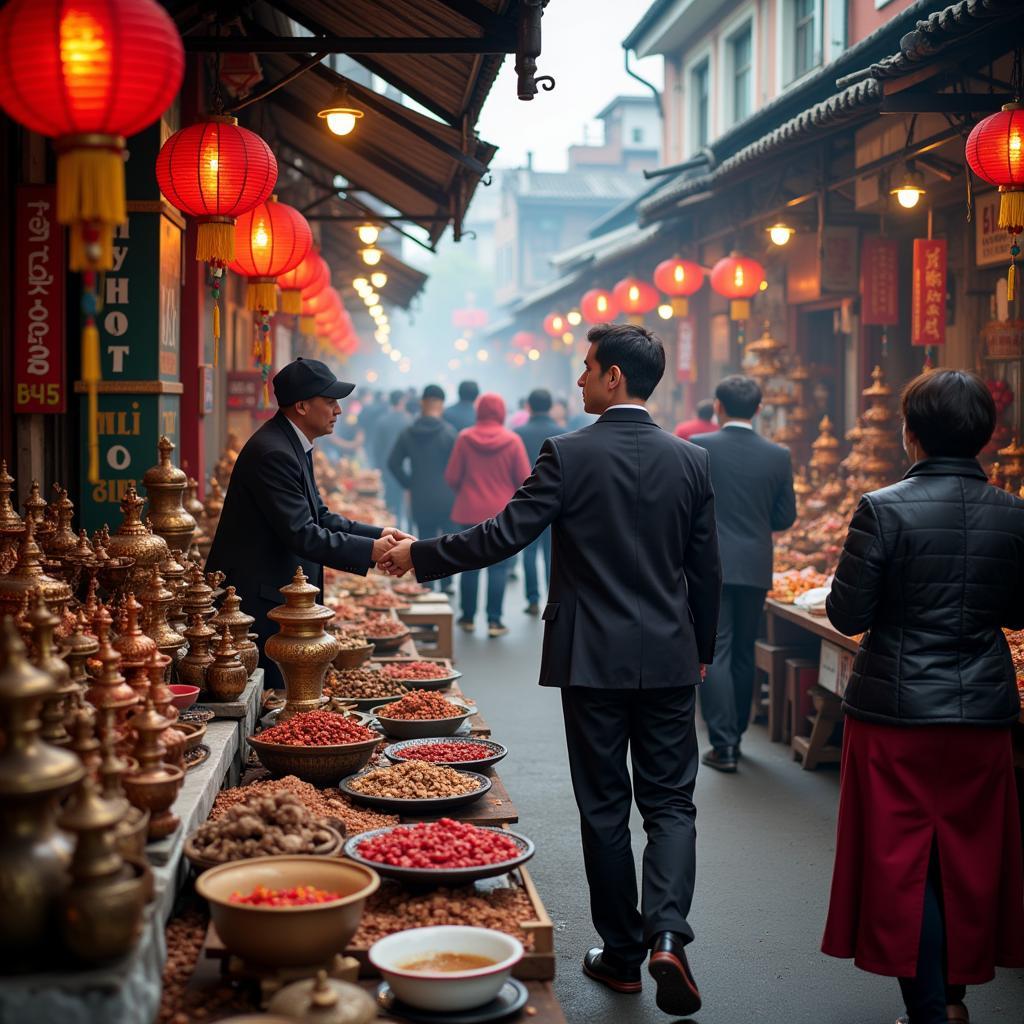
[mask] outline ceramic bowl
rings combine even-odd
[[[387,718],[387,705],[383,704],[371,709],[371,713],[375,716],[386,734],[399,739],[415,739],[453,735],[476,710],[452,700],[452,705],[462,710],[461,714],[443,719],[412,720]]]
[[[256,752],[262,765],[273,774],[279,776],[292,775],[318,786],[336,785],[341,778],[357,772],[367,764],[380,741],[378,737],[354,743],[324,746],[302,746],[264,742],[257,737],[248,737],[247,741]]]
[[[341,670],[361,667],[375,651],[375,644],[368,643],[362,647],[339,650],[333,661],[334,668]]]
[[[206,871],[196,881],[196,892],[208,901],[213,923],[221,940],[229,951],[248,962],[276,967],[291,967],[324,964],[343,951],[358,927],[366,900],[381,884],[376,872],[362,865],[334,858],[295,855],[270,857],[229,863]],[[250,893],[258,884],[274,890],[306,885],[342,894],[339,899],[320,904],[292,907],[262,907],[231,903],[232,892]]]
[[[183,684],[171,684],[169,688],[174,695],[172,703],[179,711],[184,711],[193,705],[198,697],[200,691],[199,687]]]
[[[479,1007],[493,1000],[509,978],[513,967],[523,958],[524,950],[518,939],[495,930],[468,926],[431,926],[398,932],[377,941],[368,952],[369,959],[401,1001],[419,1009],[441,1013],[451,1013]],[[473,954],[495,960],[493,965],[471,970],[448,972],[415,972],[404,969],[404,965],[423,957],[445,952]]]
[[[477,801],[490,791],[492,783],[489,778],[470,771],[461,773],[476,783],[477,788],[469,792],[450,796],[430,798],[399,798],[366,794],[352,787],[351,783],[365,772],[356,773],[341,780],[338,785],[340,791],[352,801],[390,813],[406,816],[427,818],[447,813],[458,807],[462,807]]]
[[[180,721],[175,723],[175,727],[186,735],[185,754],[195,749],[201,744],[207,730],[207,723],[203,722],[184,722]]]
[[[433,763],[462,770],[479,771],[490,767],[502,760],[508,754],[508,747],[494,740],[473,737],[458,739],[459,744],[470,744],[479,749],[479,757],[471,761],[442,761]],[[389,745],[382,751],[386,758],[394,764],[416,759],[412,754],[406,757],[406,752],[412,747],[425,743],[445,744],[450,741],[449,737],[430,737],[423,740],[410,740],[400,741]]]
[[[395,636],[381,637],[375,637],[367,636],[367,638],[374,646],[376,651],[380,653],[386,653],[398,650],[409,636],[411,631],[407,630],[405,632]]]

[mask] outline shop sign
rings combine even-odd
[[[64,413],[66,408],[65,355],[65,318],[64,239],[63,228],[56,222],[55,187],[51,186],[19,186],[17,193],[15,261],[13,286],[14,298],[14,412],[19,413]]]
[[[861,319],[863,324],[868,326],[895,325],[899,323],[898,252],[898,241],[873,235],[864,239],[861,256]]]
[[[854,656],[851,652],[828,641],[823,640],[821,644],[818,679],[818,685],[840,697],[844,696],[852,671]]]
[[[229,411],[253,411],[258,409],[262,396],[262,374],[258,371],[228,371],[226,375],[226,406]]]
[[[697,364],[695,346],[695,324],[692,317],[687,316],[678,318],[677,325],[677,381],[682,382],[693,382],[697,380]]]
[[[912,298],[911,343],[917,346],[943,345],[946,339],[946,290],[947,244],[946,239],[915,239],[913,245]]]
[[[1010,238],[1006,229],[998,227],[999,193],[994,191],[975,196],[975,250],[976,266],[981,267],[1004,265],[1008,262]]]
[[[858,252],[859,228],[852,226],[833,226],[824,229],[822,240],[823,250],[821,256],[821,287],[823,292],[855,293],[858,286]]]

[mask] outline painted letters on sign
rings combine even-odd
[[[911,341],[913,345],[921,346],[942,345],[946,339],[946,293],[947,243],[945,239],[915,239],[913,245],[912,308]]]
[[[861,317],[863,325],[894,325],[899,323],[898,245],[897,240],[870,235],[863,240],[861,255]]]

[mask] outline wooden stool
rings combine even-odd
[[[791,745],[795,737],[805,735],[811,730],[808,721],[813,707],[809,694],[810,688],[816,685],[818,676],[818,662],[802,658],[786,658],[785,663],[785,673],[783,705],[780,715],[780,741]]]
[[[802,758],[802,766],[804,770],[814,770],[819,764],[832,763],[839,763],[841,759],[841,746],[829,743],[837,726],[842,720],[842,699],[821,687],[816,686],[810,691],[815,711],[809,737],[795,736],[792,742],[793,754],[796,759]]]
[[[773,742],[784,741],[783,711],[785,688],[786,664],[787,659],[809,656],[806,648],[789,645],[784,646],[771,644],[765,640],[760,639],[755,642],[755,693],[758,688],[758,674],[763,673],[766,678],[768,727],[769,739]],[[760,711],[757,700],[754,707]]]

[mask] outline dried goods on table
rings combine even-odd
[[[474,792],[480,788],[479,780],[456,770],[422,761],[407,761],[397,765],[374,769],[352,779],[347,783],[350,789],[369,796],[386,797],[396,799],[434,799]]]

